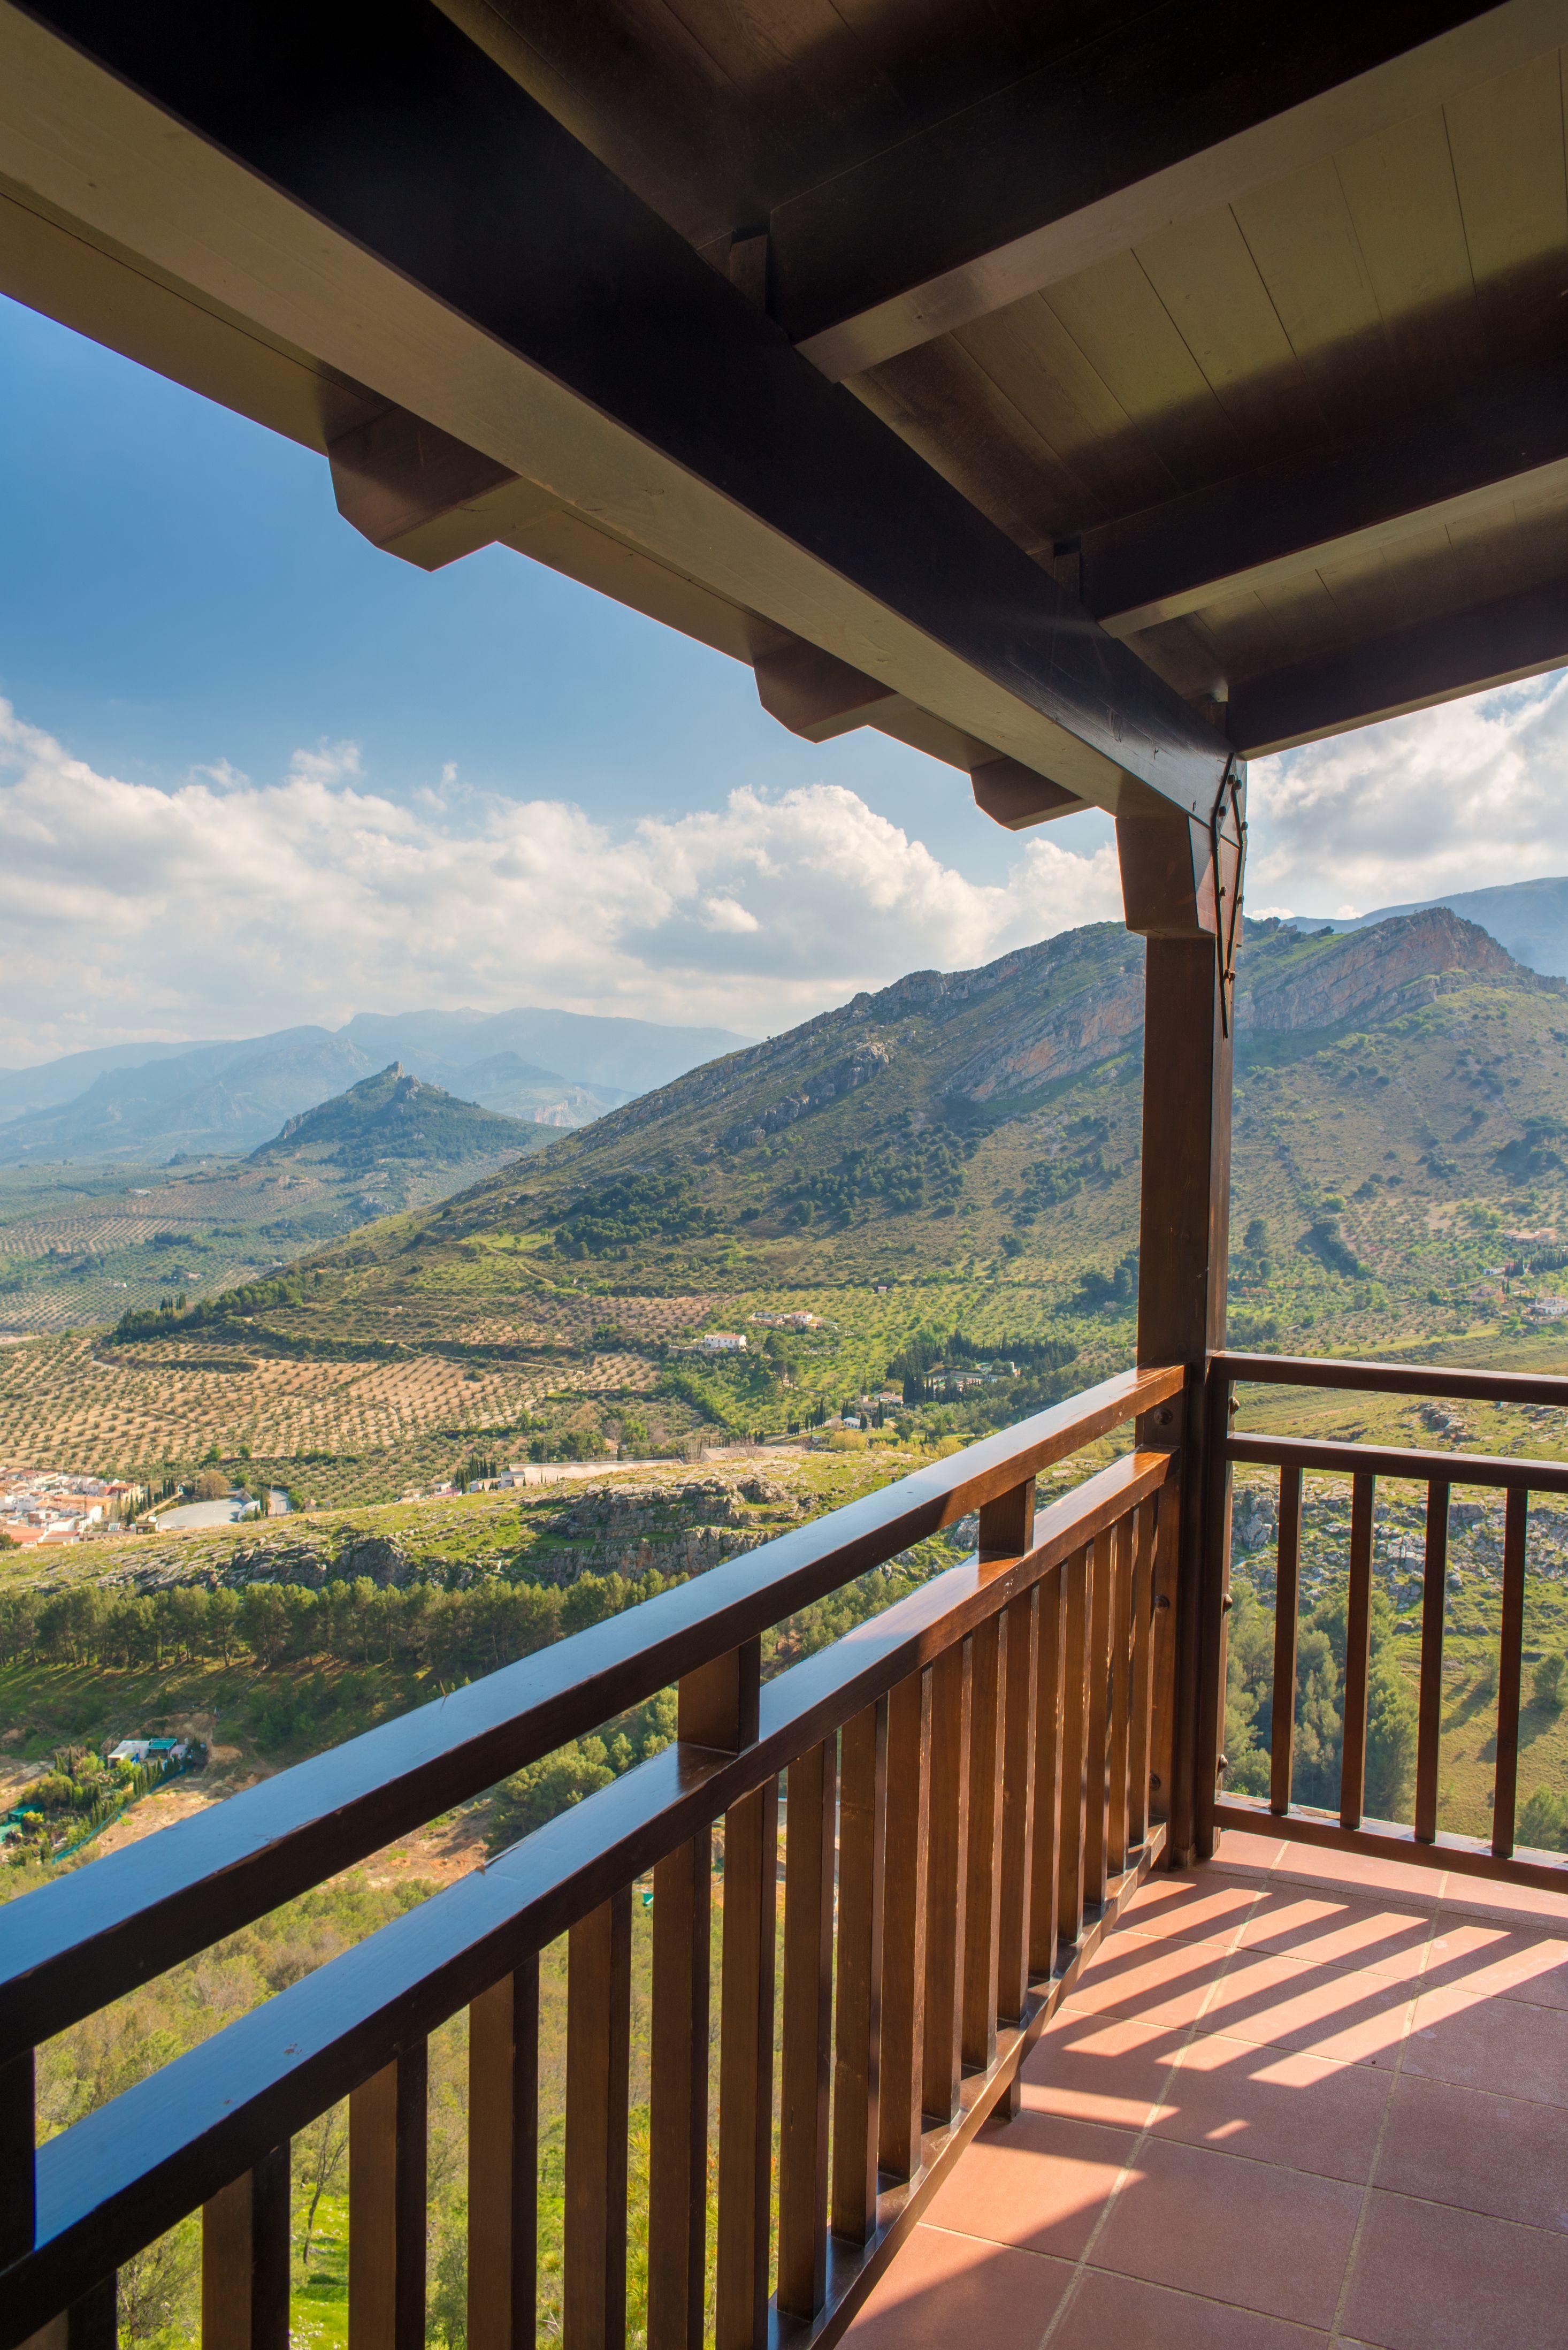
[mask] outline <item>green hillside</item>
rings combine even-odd
[[[287,1119],[279,1133],[249,1154],[254,1160],[269,1163],[282,1159],[327,1160],[343,1173],[359,1175],[393,1162],[449,1166],[535,1149],[555,1139],[556,1129],[480,1107],[406,1073],[397,1062],[328,1100]]]

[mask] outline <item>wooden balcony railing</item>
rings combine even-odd
[[[1214,1825],[1260,1829],[1321,1846],[1351,1848],[1451,1871],[1568,1890],[1568,1866],[1514,1852],[1529,1501],[1531,1492],[1568,1493],[1568,1462],[1234,1432],[1223,1446],[1229,1462],[1271,1465],[1279,1471],[1277,1567],[1269,1802],[1222,1797],[1215,1804]],[[1455,1484],[1501,1490],[1505,1497],[1492,1835],[1484,1841],[1438,1831],[1438,1817],[1449,1500]],[[1379,1477],[1423,1484],[1427,1496],[1414,1806],[1410,1823],[1366,1822],[1364,1815],[1374,1553],[1374,1502]],[[1324,1472],[1352,1480],[1339,1818],[1292,1804],[1303,1479]],[[1224,1353],[1211,1358],[1210,1427],[1229,1429],[1233,1384],[1251,1382],[1406,1396],[1568,1407],[1568,1378]]]
[[[1034,1514],[1036,1473],[1124,1423],[1175,1428],[1180,1369],[1132,1372],[12,1904],[0,1916],[0,2349],[107,2350],[116,2338],[116,2270],[188,2214],[202,2210],[203,2350],[287,2350],[290,2138],[346,2096],[349,2101],[349,2325],[354,2350],[414,2350],[425,2341],[426,2051],[430,2033],[466,2006],[470,2042],[468,2333],[472,2350],[511,2350],[534,2340],[537,2286],[539,1951],[568,1936],[562,2333],[570,2350],[626,2341],[631,1909],[634,1882],[652,1871],[647,2341],[661,2350],[691,2350],[710,2321],[718,2348],[835,2339],[979,2123],[1010,2095],[1020,2060],[1162,1838],[1149,1800],[1168,1785],[1177,1489],[1169,1450],[1134,1450]],[[34,2046],[305,1888],[673,1681],[680,1690],[676,1743],[34,2150]],[[978,1509],[978,1551],[837,1642],[760,1686],[761,1634],[801,1607]],[[723,1824],[716,2220],[709,2241],[711,1836]],[[776,1913],[781,1776],[786,1784],[782,1954]]]

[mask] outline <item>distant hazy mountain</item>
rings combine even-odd
[[[1353,919],[1293,915],[1287,918],[1297,929],[1314,932],[1331,928],[1340,932],[1359,930],[1435,907],[1445,908],[1486,930],[1519,962],[1544,975],[1568,976],[1568,878],[1546,878],[1455,893],[1439,898],[1382,908]]]
[[[336,1032],[307,1025],[254,1037],[188,1045],[119,1046],[72,1055],[29,1071],[0,1073],[0,1165],[109,1159],[151,1162],[182,1154],[247,1151],[277,1133],[284,1123],[396,1061],[423,1081],[493,1112],[556,1128],[578,1126],[745,1041],[724,1031],[666,1026],[638,1021],[522,1009],[490,1016],[476,1012],[360,1014]]]
[[[326,1160],[341,1172],[358,1174],[392,1160],[446,1165],[517,1156],[556,1139],[556,1130],[494,1112],[458,1098],[393,1065],[286,1121],[280,1133],[249,1155],[270,1163],[282,1159]]]

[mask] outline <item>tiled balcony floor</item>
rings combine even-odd
[[[1214,1864],[1147,1882],[1030,2057],[1019,2117],[978,2137],[846,2337],[859,2350],[1561,2350],[1568,2341],[1568,1899],[1230,1835]]]

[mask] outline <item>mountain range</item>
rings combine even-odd
[[[275,1135],[286,1122],[398,1060],[411,1076],[484,1109],[556,1128],[572,1128],[743,1041],[729,1032],[523,1007],[493,1015],[470,1011],[358,1015],[336,1032],[306,1025],[249,1038],[176,1045],[112,1046],[67,1056],[35,1068],[0,1073],[0,1165],[94,1160],[152,1162],[179,1156],[245,1152]]]
[[[405,1071],[400,1062],[389,1067],[287,1120],[279,1133],[249,1154],[252,1160],[268,1165],[322,1163],[339,1175],[357,1176],[404,1161],[426,1170],[523,1154],[554,1140],[556,1129],[497,1113],[458,1098]]]
[[[1381,908],[1358,917],[1288,916],[1293,926],[1310,931],[1362,930],[1433,908],[1441,907],[1483,928],[1521,963],[1543,974],[1568,975],[1568,878],[1547,878],[1453,893],[1444,897]]]

